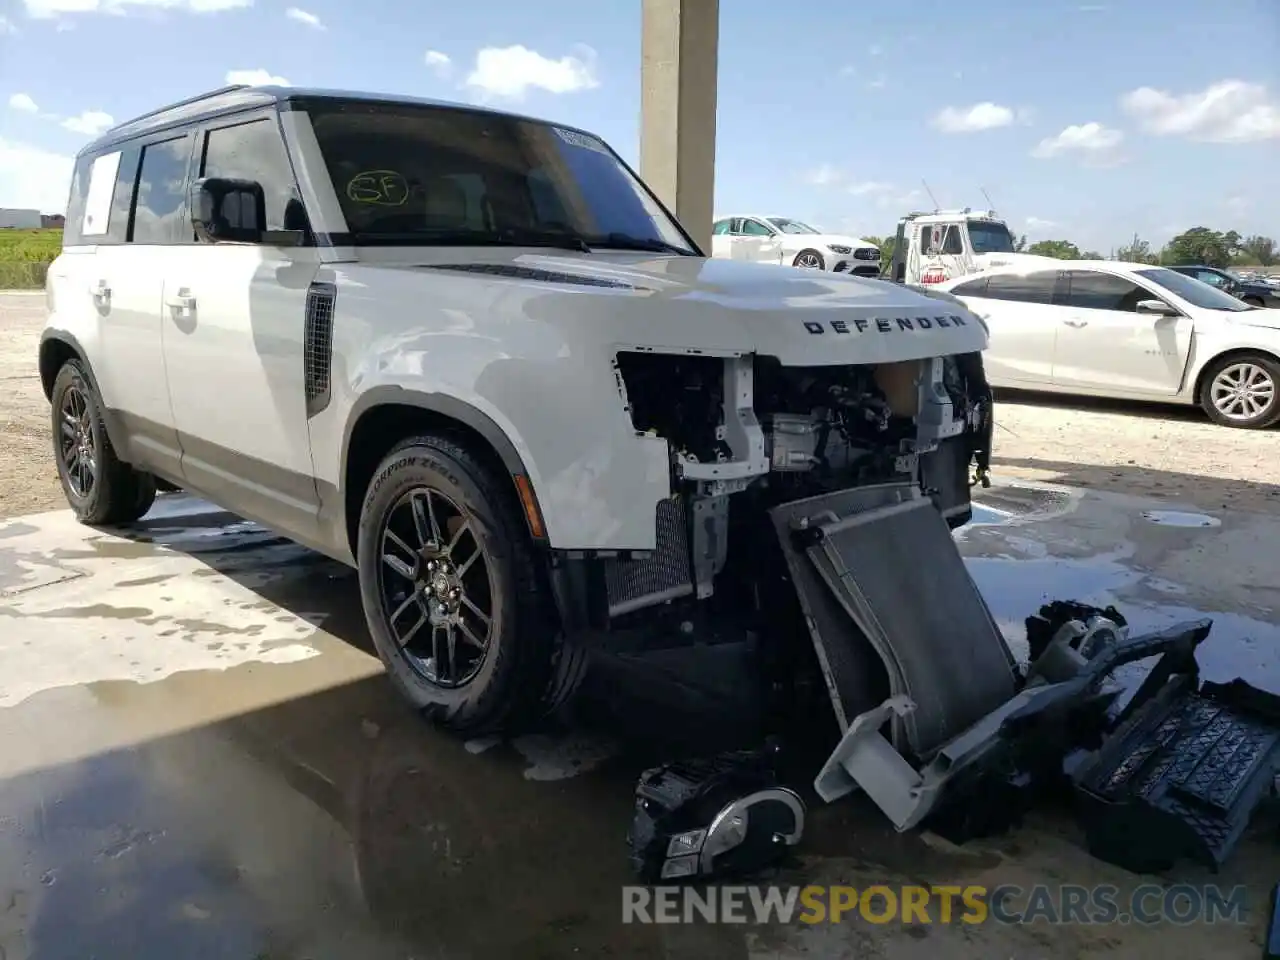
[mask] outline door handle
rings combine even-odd
[[[165,302],[168,307],[178,311],[180,315],[185,317],[194,314],[197,302],[195,296],[191,294],[188,288],[180,288],[175,295],[167,297]]]
[[[1067,325],[1074,328],[1082,328],[1086,326],[1088,321],[1067,319],[1067,320],[1062,321]]]
[[[99,279],[97,283],[89,287],[89,293],[96,303],[102,303],[110,299],[111,293],[111,289],[108,283],[105,279]]]

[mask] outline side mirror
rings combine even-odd
[[[1174,316],[1179,315],[1179,310],[1159,299],[1145,299],[1137,302],[1136,307],[1137,312],[1163,316]]]
[[[204,178],[194,182],[191,187],[190,200],[194,230],[199,241],[206,243],[258,243],[262,241],[266,221],[265,196],[262,186],[255,181],[220,178]]]

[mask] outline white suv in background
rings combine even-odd
[[[877,278],[880,273],[880,250],[875,244],[865,239],[845,235],[825,233],[799,220],[777,216],[731,216],[717,219],[713,224],[712,253],[713,257],[784,265]]]

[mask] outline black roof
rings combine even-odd
[[[293,101],[335,100],[456,109],[541,122],[546,120],[464,103],[357,91],[297,87],[233,85],[204,93],[154,110],[112,127],[82,149],[77,156],[95,153],[111,145],[150,133],[228,113],[266,106],[286,104]]]

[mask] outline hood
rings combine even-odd
[[[395,272],[378,285],[406,283],[400,296],[423,300],[417,278],[429,271],[449,286],[440,292],[459,303],[520,312],[526,319],[562,329],[568,342],[594,341],[664,351],[743,352],[774,356],[789,365],[872,364],[984,351],[988,339],[980,319],[962,304],[933,298],[889,281],[740,261],[613,252],[513,254],[474,249],[469,251],[421,250],[413,263],[383,264],[377,269]],[[466,289],[460,284],[490,284],[502,281],[502,289]]]
[[[980,271],[996,268],[1007,267],[1034,269],[1038,268],[1049,269],[1060,266],[1064,263],[1061,259],[1037,255],[1021,253],[988,253],[976,255],[974,259]]]

